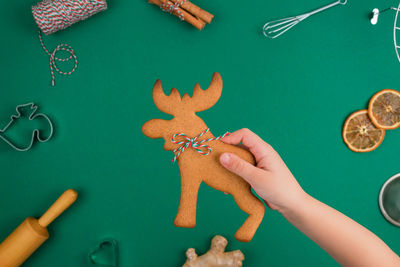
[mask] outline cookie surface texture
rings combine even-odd
[[[253,237],[264,216],[265,209],[264,205],[251,191],[250,185],[240,177],[226,170],[219,162],[220,155],[225,152],[233,153],[252,164],[256,164],[250,152],[234,145],[229,145],[217,140],[200,143],[209,146],[212,151],[208,155],[204,155],[195,149],[195,145],[188,143],[184,150],[177,158],[181,176],[181,196],[177,215],[174,221],[175,226],[180,227],[193,228],[196,224],[196,208],[198,191],[201,183],[203,182],[215,189],[232,195],[238,206],[249,216],[236,233],[234,238],[244,242],[249,242]],[[174,135],[181,133],[186,135],[190,139],[197,137],[196,142],[209,139],[214,137],[210,131],[200,136],[208,128],[205,123],[196,113],[210,108],[218,102],[222,92],[222,79],[219,73],[214,73],[209,88],[203,91],[198,83],[194,86],[192,98],[187,93],[181,97],[177,89],[173,88],[170,95],[166,95],[162,88],[161,81],[157,80],[153,88],[153,100],[159,110],[173,116],[172,120],[153,119],[145,123],[142,127],[143,134],[151,138],[163,138],[165,141],[164,150],[175,150],[189,141],[182,136],[176,136],[175,140],[185,142],[181,144],[177,144],[172,141]],[[198,147],[202,152],[207,152],[206,147]],[[178,152],[174,152],[176,156]]]

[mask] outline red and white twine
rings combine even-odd
[[[32,7],[32,13],[35,20],[41,31],[47,35],[66,28],[77,22],[85,19],[97,13],[107,9],[107,4],[105,0],[45,0]]]
[[[55,79],[54,70],[63,75],[70,75],[75,71],[78,65],[78,61],[74,51],[70,45],[64,43],[59,45],[51,52],[45,47],[42,37],[41,32],[47,35],[54,33],[60,30],[64,29],[77,22],[85,19],[99,12],[107,9],[107,4],[105,0],[45,0],[32,7],[32,13],[36,23],[39,27],[39,38],[42,48],[50,56],[50,69],[53,87],[55,84]],[[71,71],[66,72],[62,71],[57,67],[56,62],[59,61],[64,62],[72,59],[74,60],[74,65]],[[69,57],[63,58],[56,57],[56,53],[63,50],[71,55]]]
[[[167,1],[166,2],[161,4],[160,7],[162,10],[171,14],[172,14],[175,10],[180,20],[184,21],[184,15],[179,8],[180,6],[186,2],[186,0],[177,0],[173,5],[171,2]]]
[[[182,133],[174,134],[172,138],[171,139],[172,142],[181,146],[172,151],[176,153],[172,161],[173,162],[177,161],[178,157],[184,152],[186,148],[190,147],[194,149],[202,155],[209,155],[212,151],[211,147],[203,143],[218,140],[230,134],[229,132],[225,133],[225,134],[220,136],[202,140],[200,141],[196,141],[205,134],[209,132],[210,128],[208,128],[203,132],[201,133],[197,136],[193,138],[189,138],[186,134]],[[183,137],[183,140],[179,141],[176,140],[176,137]]]
[[[39,39],[42,47],[45,52],[49,55],[50,59],[50,70],[52,82],[52,86],[55,86],[55,79],[54,70],[63,75],[71,75],[76,69],[78,65],[78,61],[73,49],[70,45],[66,44],[61,44],[59,45],[50,53],[44,44],[43,40],[42,39],[41,32],[39,29]],[[72,59],[74,59],[74,66],[71,71],[67,72],[65,72],[59,69],[56,64],[56,61],[60,61],[63,62],[71,60]],[[70,53],[70,56],[66,58],[62,58],[56,57],[56,53],[60,51],[64,51]]]

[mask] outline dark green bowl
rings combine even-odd
[[[400,173],[395,175],[386,181],[382,187],[379,196],[379,205],[382,213],[385,218],[391,223],[399,227],[400,227]]]

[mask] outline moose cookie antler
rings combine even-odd
[[[177,215],[174,221],[175,226],[193,228],[196,224],[196,208],[198,192],[201,183],[204,182],[215,189],[232,195],[240,208],[249,215],[247,219],[235,234],[237,240],[247,242],[251,240],[263,218],[265,210],[263,203],[253,195],[249,184],[240,177],[226,170],[219,162],[220,155],[224,152],[233,153],[252,164],[256,163],[251,153],[239,147],[223,143],[213,136],[204,122],[196,113],[210,108],[218,102],[222,92],[222,78],[218,73],[214,73],[209,89],[202,90],[199,84],[195,85],[192,97],[185,93],[182,98],[177,89],[173,88],[169,96],[164,94],[160,80],[156,81],[153,90],[153,99],[156,106],[163,112],[175,116],[170,120],[154,119],[145,123],[142,128],[143,133],[150,138],[163,138],[165,142],[164,149],[174,151],[181,172],[181,197]],[[177,142],[177,137],[186,138],[181,142]],[[205,143],[207,147],[200,146]],[[184,149],[180,149],[182,144]]]

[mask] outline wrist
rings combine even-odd
[[[296,196],[292,196],[285,206],[277,210],[286,218],[295,217],[296,217],[298,212],[303,209],[307,209],[308,206],[310,206],[311,201],[313,198],[303,190],[301,189],[300,191],[296,193]]]

